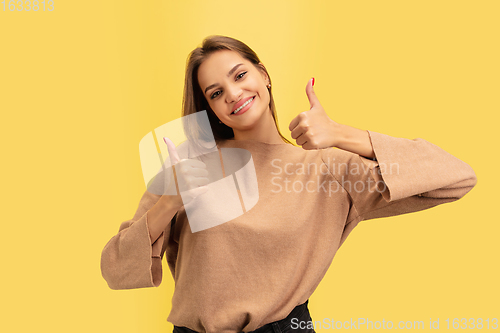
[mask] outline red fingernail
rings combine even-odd
[[[313,76],[312,86],[314,86],[314,85],[315,80]]]

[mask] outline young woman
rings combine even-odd
[[[162,279],[162,259],[165,253],[175,284],[172,306],[168,321],[174,324],[174,332],[314,332],[307,306],[308,300],[327,271],[337,250],[360,221],[418,211],[460,199],[475,186],[477,180],[473,169],[467,164],[426,140],[398,138],[367,130],[362,130],[338,123],[328,117],[314,92],[314,78],[307,83],[306,91],[312,109],[301,113],[290,122],[289,130],[297,145],[291,143],[279,132],[269,73],[255,53],[244,43],[225,36],[210,36],[190,54],[186,70],[183,117],[206,110],[219,155],[215,158],[222,166],[222,174],[212,175],[207,166],[215,159],[180,158],[171,141],[166,139],[178,184],[183,183],[191,196],[163,195],[147,190],[142,197],[134,217],[122,223],[117,234],[113,236],[103,249],[101,260],[102,274],[111,289],[126,289],[159,286]],[[256,176],[258,199],[250,204],[247,198],[248,186],[239,173],[230,169],[226,153],[237,148],[250,152]],[[242,213],[228,221],[194,232],[185,207],[212,220],[231,211],[241,209]],[[211,185],[234,174],[239,198],[214,191]],[[225,208],[203,205],[203,200],[228,200]]]

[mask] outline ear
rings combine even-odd
[[[264,80],[266,83],[267,84],[271,83],[270,82],[268,75],[266,74],[266,70],[267,70],[262,62],[259,62],[259,66],[263,67],[258,69],[260,70],[260,71]]]

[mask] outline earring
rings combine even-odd
[[[219,124],[223,124],[222,123],[219,119]]]
[[[268,84],[267,87],[269,90],[271,88],[271,84]]]

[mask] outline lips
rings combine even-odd
[[[231,113],[231,114],[246,102],[253,97],[254,97],[256,96],[252,96],[248,97],[244,99],[243,99],[236,104],[233,109]]]

